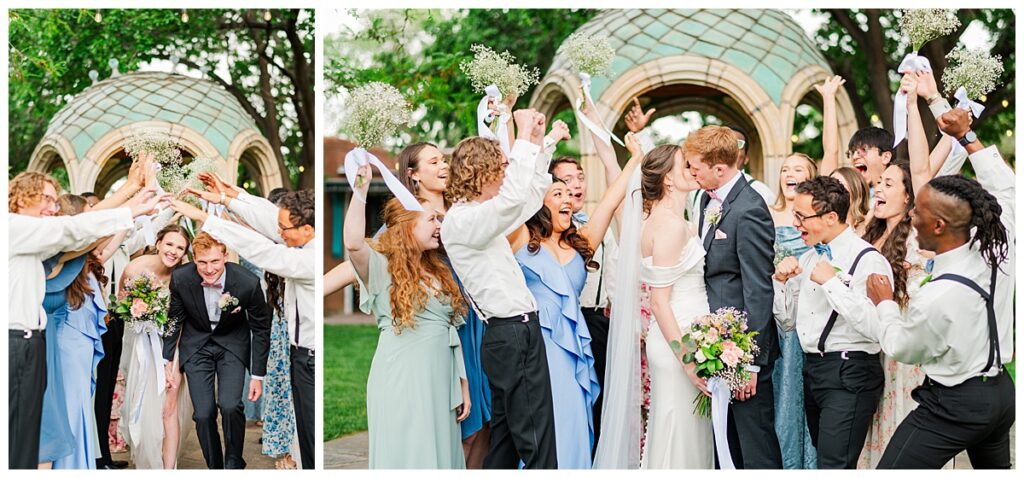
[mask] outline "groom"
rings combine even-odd
[[[701,201],[698,227],[705,250],[705,281],[711,312],[723,307],[731,307],[746,313],[749,329],[759,332],[755,339],[760,350],[751,366],[752,378],[746,387],[734,393],[734,400],[729,409],[728,438],[733,462],[738,469],[782,469],[780,448],[774,428],[774,402],[771,378],[773,365],[780,352],[772,310],[774,292],[772,284],[774,245],[774,225],[766,203],[736,167],[739,143],[729,127],[706,126],[690,134],[684,142],[684,158],[697,182],[705,192]]]
[[[176,347],[179,352],[179,361],[187,379],[194,410],[193,417],[204,458],[209,469],[242,469],[247,465],[242,457],[245,420],[242,398],[245,370],[249,369],[252,376],[248,391],[248,400],[257,401],[262,393],[262,378],[266,373],[271,327],[270,315],[258,277],[243,267],[227,262],[227,248],[206,233],[199,233],[192,243],[194,262],[173,271],[170,287],[171,295],[169,316],[177,325],[171,335],[163,340],[169,386]],[[225,443],[223,452],[217,428],[217,411],[219,407]]]

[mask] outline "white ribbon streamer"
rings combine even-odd
[[[504,110],[505,105],[501,104],[503,97],[497,86],[492,84],[485,88],[485,95],[478,104],[477,113],[478,136],[498,140],[499,144],[506,155],[510,155],[511,149],[508,136],[507,124],[509,117],[509,112]],[[493,102],[499,110],[500,114],[497,118],[493,118],[493,113],[488,107],[489,99]],[[493,121],[498,121],[497,134],[489,128],[488,123]]]
[[[728,441],[727,425],[728,421],[728,409],[731,395],[731,391],[728,386],[721,378],[713,377],[707,381],[707,386],[712,395],[711,409],[715,443],[720,469],[725,470],[732,470],[736,469],[732,459]]]
[[[579,98],[576,102],[576,108],[578,119],[603,142],[610,147],[612,139],[621,146],[625,146],[622,140],[620,139],[604,127],[595,123],[582,112],[582,106],[585,101],[589,102],[591,108],[596,108],[596,104],[593,100],[591,94],[591,76],[580,71],[579,75],[582,85],[583,94],[585,98]]]
[[[959,87],[953,96],[958,100],[956,107],[970,112],[975,119],[981,116],[986,107],[970,99],[964,87]],[[959,151],[964,149],[956,139],[951,137],[952,145],[951,155]]]
[[[128,329],[137,334],[134,346],[134,351],[137,363],[141,365],[142,371],[155,372],[156,376],[156,385],[158,396],[163,396],[166,388],[166,381],[162,359],[162,342],[160,337],[151,321],[132,323]],[[142,413],[142,407],[145,397],[146,386],[141,386],[142,393],[137,394],[136,401],[132,408],[131,424],[138,424]],[[145,372],[141,372],[138,377],[143,377]]]
[[[356,187],[355,183],[359,167],[369,164],[376,167],[380,172],[388,188],[401,203],[407,211],[424,211],[423,207],[417,199],[387,167],[382,161],[364,148],[359,147],[348,152],[345,159],[344,168],[345,174],[355,197],[364,203],[366,199]]]
[[[895,140],[893,146],[894,149],[906,138],[907,132],[908,111],[907,106],[907,94],[898,89],[894,99],[893,122],[893,131]],[[902,74],[919,71],[926,72],[932,71],[930,63],[926,57],[920,56],[915,53],[908,53],[904,58],[899,66],[897,71]]]

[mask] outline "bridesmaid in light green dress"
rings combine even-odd
[[[457,328],[464,323],[461,311],[465,309],[458,287],[443,260],[439,246],[439,224],[437,211],[410,212],[394,199],[385,206],[384,217],[387,228],[376,243],[365,240],[364,204],[354,199],[345,216],[345,244],[355,269],[360,291],[360,309],[375,316],[380,334],[367,385],[367,411],[369,431],[369,469],[465,469],[460,422],[469,415],[470,405],[463,354]],[[364,186],[369,183],[368,172],[361,168]]]

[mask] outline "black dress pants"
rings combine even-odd
[[[183,366],[194,410],[193,415],[202,453],[209,469],[242,469],[247,467],[242,455],[244,443],[245,422],[243,394],[247,389],[245,382],[246,365],[235,355],[214,342],[209,341],[187,359]],[[217,428],[217,414],[220,410],[224,439],[224,448],[222,451],[220,435]]]
[[[581,308],[583,315],[591,336],[591,347],[595,360],[594,366],[598,382],[602,391],[596,399],[592,409],[594,433],[594,439],[592,453],[596,451],[596,446],[600,437],[601,419],[604,391],[604,378],[606,367],[606,357],[609,328],[609,318],[605,316],[605,308]]]
[[[901,423],[890,440],[877,468],[938,469],[960,452],[966,450],[973,469],[1007,469],[1011,468],[1009,431],[1015,420],[1015,388],[1007,373],[985,380],[974,378],[954,387],[947,387],[926,378],[923,384],[912,392],[912,396],[919,405]]]
[[[24,331],[10,329],[9,334],[9,382],[9,435],[9,469],[37,469],[39,462],[40,432],[41,425],[42,405],[47,380],[46,371],[46,349],[43,331],[34,331],[28,334]]]
[[[855,469],[865,441],[867,433],[881,396],[884,382],[884,374],[879,355],[862,352],[831,352],[824,355],[810,353],[805,355],[804,378],[804,392],[807,423],[813,444],[816,448],[819,469]]]
[[[551,386],[545,350],[537,313],[532,313],[512,318],[493,318],[489,320],[484,333],[481,349],[481,363],[490,383],[492,394],[491,445],[484,462],[484,469],[516,469],[521,459],[527,469],[557,469],[557,460]]]
[[[315,466],[315,446],[314,442],[316,409],[315,404],[315,356],[309,348],[291,346],[290,350],[291,370],[291,383],[298,441],[299,441],[301,463],[303,470],[312,470]]]
[[[100,455],[97,459],[97,467],[112,464],[111,458],[108,433],[111,417],[113,398],[123,346],[124,322],[120,319],[112,318],[107,325],[107,331],[102,335],[101,339],[104,351],[104,355],[97,365],[94,407],[98,434]]]

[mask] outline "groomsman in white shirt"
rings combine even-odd
[[[315,228],[315,196],[312,190],[293,191],[285,194],[276,205],[262,198],[250,195],[216,176],[202,175],[207,191],[189,190],[194,194],[212,203],[223,204],[253,229],[208,214],[184,202],[175,201],[172,207],[186,216],[203,223],[202,229],[259,268],[285,278],[284,308],[288,324],[291,361],[291,381],[302,469],[315,469],[315,348],[316,334],[314,293],[317,240]]]
[[[46,272],[41,261],[62,251],[80,249],[105,236],[133,227],[133,217],[153,212],[159,202],[165,199],[148,189],[136,195],[142,185],[138,180],[138,167],[133,164],[128,184],[107,203],[110,207],[122,205],[126,207],[88,212],[73,216],[56,217],[59,185],[52,177],[38,172],[22,172],[9,183],[8,247],[9,353],[9,402],[8,460],[10,469],[34,469],[38,467],[42,401],[46,385],[46,364],[44,332],[47,318],[42,306],[45,289]]]
[[[1014,342],[1015,236],[1015,178],[1013,170],[1005,163],[995,146],[983,147],[970,127],[969,113],[957,108],[937,118],[940,130],[958,140],[967,151],[978,181],[958,176],[936,177],[918,193],[911,215],[921,249],[936,251],[926,282],[912,298],[904,314],[893,301],[889,277],[871,276],[867,291],[878,310],[851,319],[852,324],[867,335],[877,337],[885,354],[903,363],[920,364],[927,378],[911,395],[919,405],[900,424],[891,439],[877,468],[937,469],[966,449],[973,469],[1011,468],[1009,431],[1015,420],[1015,387],[1001,366],[1013,359]]]
[[[464,139],[454,150],[445,195],[454,202],[441,226],[441,238],[455,271],[461,279],[470,302],[487,325],[482,342],[481,361],[492,390],[491,448],[483,464],[488,469],[515,469],[521,460],[529,469],[556,469],[557,463],[551,388],[545,349],[540,329],[536,304],[506,237],[540,209],[551,178],[548,169],[550,155],[542,150],[546,124],[544,115],[531,110],[517,110],[513,114],[518,136],[507,158],[496,141],[478,137]]]
[[[849,207],[849,194],[837,179],[820,176],[798,184],[794,207],[794,223],[806,245],[814,247],[798,258],[788,257],[778,264],[773,279],[775,290],[773,311],[780,326],[787,331],[795,328],[806,357],[804,372],[805,404],[809,431],[817,453],[818,467],[824,469],[855,468],[882,393],[884,375],[879,356],[880,346],[875,338],[858,332],[849,322],[875,309],[867,296],[866,285],[871,273],[892,278],[891,266],[884,257],[845,223]]]

